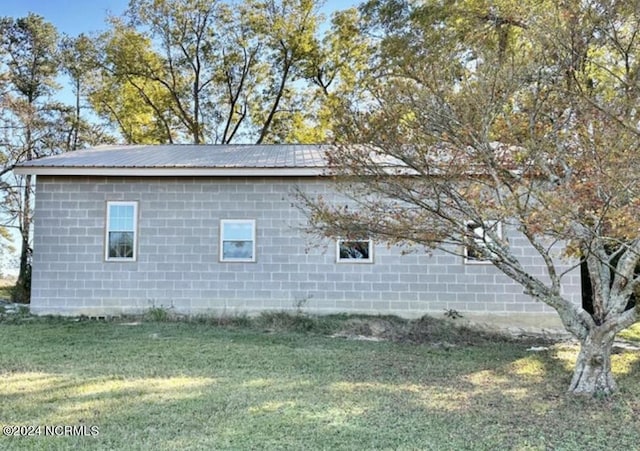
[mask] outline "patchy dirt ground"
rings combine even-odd
[[[557,341],[560,337],[549,337],[542,334],[532,334],[528,335],[514,334],[504,331],[498,331],[488,330],[463,324],[460,320],[435,318],[427,315],[415,320],[405,320],[394,317],[377,317],[357,316],[346,319],[338,332],[334,333],[333,337],[359,340],[407,342],[443,347],[480,344],[488,342],[513,341],[539,343],[551,343]]]

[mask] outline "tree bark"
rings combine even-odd
[[[30,245],[31,209],[31,184],[32,186],[31,174],[25,177],[25,190],[23,194],[23,201],[20,224],[21,242],[20,267],[17,281],[12,296],[13,302],[30,303],[30,284],[31,286],[30,256],[31,252]]]
[[[579,354],[576,363],[572,380],[570,385],[569,392],[577,394],[597,395],[595,394],[609,395],[616,391],[616,384],[614,380],[611,368],[611,352],[615,334],[610,333],[604,333],[597,329],[591,332],[582,340]]]

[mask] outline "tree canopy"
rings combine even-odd
[[[33,181],[30,176],[17,176],[9,172],[15,164],[39,157],[75,149],[87,144],[95,144],[109,139],[97,125],[91,125],[81,120],[79,99],[75,109],[58,101],[54,96],[60,88],[57,78],[63,68],[71,75],[78,92],[82,83],[81,59],[68,57],[71,45],[61,52],[59,35],[55,27],[41,16],[30,14],[23,18],[0,18],[0,104],[2,108],[0,115],[0,129],[2,133],[0,143],[0,188],[2,192],[2,201],[0,205],[0,235],[5,243],[11,236],[9,230],[15,230],[20,238],[20,267],[14,299],[25,302],[29,300]]]
[[[319,10],[321,0],[246,0],[235,5],[225,1],[181,0],[132,0],[125,15],[111,19],[111,28],[101,36],[97,44],[98,77],[89,97],[98,114],[114,123],[128,142],[181,142],[226,144],[233,142],[323,142],[332,138],[325,107],[331,101],[329,85],[353,84],[353,67],[351,63],[363,47],[357,45],[357,35],[347,35],[348,31],[354,31],[355,15],[338,15],[334,26],[321,33],[320,26],[324,19]]]
[[[613,392],[616,388],[610,369],[610,350],[616,334],[638,320],[633,296],[640,286],[636,268],[640,260],[638,171],[640,167],[638,111],[640,96],[637,80],[639,65],[640,3],[624,1],[513,2],[509,1],[420,2],[373,0],[362,7],[368,33],[377,39],[366,103],[346,105],[341,112],[337,134],[344,143],[363,145],[341,147],[329,156],[338,176],[345,176],[342,189],[354,202],[347,210],[317,199],[306,199],[314,229],[330,236],[365,236],[392,244],[419,245],[461,254],[468,249],[522,285],[525,292],[556,310],[567,330],[580,340],[582,347],[570,388],[575,393]],[[563,295],[562,282],[583,261],[588,267],[593,290],[592,311],[587,311]],[[510,242],[517,236],[525,238],[547,268],[543,277],[531,273]]]

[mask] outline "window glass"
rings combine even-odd
[[[373,262],[372,248],[372,244],[371,240],[338,240],[337,245],[337,262]]]
[[[255,220],[221,220],[221,253],[220,257],[221,261],[251,262],[255,261]]]
[[[253,225],[249,223],[231,222],[224,224],[224,232],[225,240],[246,241],[253,241]]]
[[[106,249],[106,260],[135,260],[136,256],[136,233],[137,211],[137,203],[133,202],[109,202],[107,208],[107,226]]]
[[[486,243],[491,242],[491,238],[480,223],[474,222],[468,222],[467,227],[469,235],[473,236],[473,240],[478,248],[486,246]],[[489,261],[482,258],[482,254],[478,251],[466,245],[464,251],[465,259],[465,263],[490,263]],[[502,233],[501,223],[497,221],[487,221],[486,224],[492,232],[501,237]]]
[[[134,226],[134,205],[110,205],[109,224],[110,230],[133,230]]]

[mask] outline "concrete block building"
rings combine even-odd
[[[550,309],[523,293],[522,288],[490,265],[440,252],[408,252],[369,240],[351,241],[319,239],[302,232],[306,217],[296,204],[297,189],[329,198],[334,195],[331,178],[325,176],[324,147],[309,145],[211,146],[169,145],[165,146],[106,146],[30,161],[16,168],[17,173],[37,175],[32,284],[32,311],[39,314],[81,315],[100,316],[142,312],[152,307],[170,308],[185,314],[229,314],[298,309],[316,313],[334,312],[389,314],[412,317],[454,310],[472,317],[501,316],[533,320],[556,315]],[[536,274],[544,275],[545,267],[528,243],[513,230],[504,230],[524,265]],[[565,276],[563,290],[576,304],[581,302],[580,272],[576,270]]]

